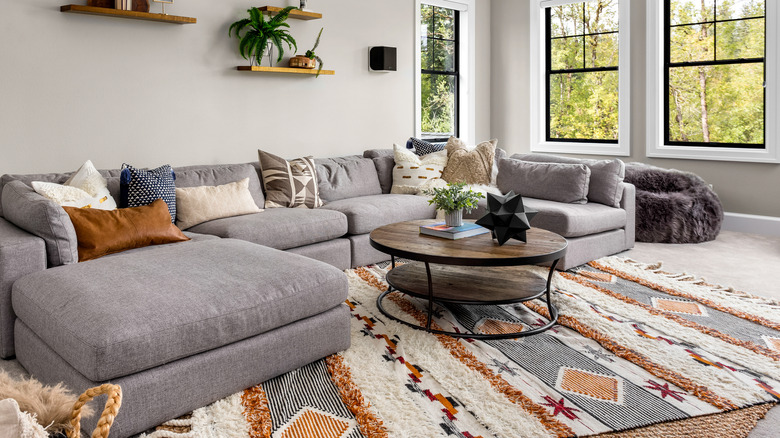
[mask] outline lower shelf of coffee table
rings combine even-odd
[[[438,301],[469,304],[498,304],[524,301],[539,297],[546,292],[546,279],[521,266],[509,267],[479,267],[430,264],[434,299]],[[395,289],[413,296],[428,299],[428,279],[424,263],[415,262],[397,266],[387,274],[387,282]]]

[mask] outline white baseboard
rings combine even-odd
[[[722,226],[722,230],[780,237],[780,218],[776,217],[744,214],[726,212],[724,215],[724,221]]]

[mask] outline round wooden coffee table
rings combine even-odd
[[[567,243],[566,239],[552,232],[536,228],[527,231],[527,243],[511,240],[502,246],[492,239],[490,233],[456,240],[445,239],[419,234],[419,226],[438,222],[434,220],[423,220],[396,223],[377,228],[370,235],[370,246],[391,256],[393,269],[385,276],[390,287],[377,298],[377,307],[387,317],[414,328],[451,336],[479,339],[505,339],[533,335],[551,328],[557,321],[558,311],[550,299],[552,277],[558,262],[566,253]],[[535,299],[545,295],[550,318],[548,324],[526,331],[496,334],[448,332],[431,328],[434,302],[462,304],[491,305],[511,304]],[[423,326],[410,323],[390,314],[382,305],[384,298],[394,290],[418,298],[426,299],[428,303],[427,324]],[[517,267],[552,262],[547,279]],[[396,257],[422,262],[396,265]]]

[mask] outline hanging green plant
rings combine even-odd
[[[324,64],[323,60],[319,56],[315,54],[315,50],[316,50],[320,42],[321,36],[324,29],[325,28],[321,28],[315,43],[312,49],[306,52],[305,56],[310,59],[318,61],[318,66],[317,77],[320,73]]]
[[[235,35],[240,40],[239,51],[243,58],[255,62],[259,67],[269,42],[277,47],[279,53],[276,62],[280,62],[284,55],[283,42],[287,45],[290,50],[294,48],[297,53],[297,43],[287,30],[290,26],[285,22],[292,10],[299,8],[291,6],[285,8],[267,21],[262,11],[256,7],[248,9],[249,17],[238,21],[232,24],[229,29],[229,36]],[[240,33],[245,30],[247,31],[242,35]]]

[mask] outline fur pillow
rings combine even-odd
[[[106,179],[99,172],[89,159],[63,184],[58,184],[50,182],[34,181],[30,184],[36,192],[60,205],[81,208],[92,208],[104,210],[111,210],[116,209],[117,205],[108,188]]]
[[[431,180],[440,179],[447,163],[447,151],[443,150],[420,157],[411,151],[396,144],[394,146],[394,155],[395,165],[393,171],[393,184],[391,189],[391,193],[396,194],[416,194],[420,186]]]
[[[497,140],[495,139],[478,144],[475,148],[471,149],[461,140],[451,136],[446,147],[448,155],[448,161],[443,173],[442,178],[449,183],[455,183],[478,184],[489,185],[492,180],[493,170],[495,159]]]

